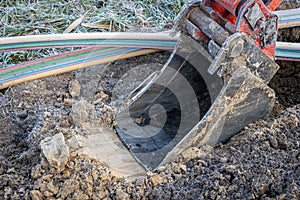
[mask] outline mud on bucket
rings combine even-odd
[[[128,100],[127,106],[116,116],[117,125],[114,128],[122,141],[139,162],[148,170],[152,170],[161,164],[182,140],[194,129],[198,127],[199,123],[211,106],[223,86],[221,78],[215,75],[212,75],[207,72],[208,68],[211,64],[211,57],[205,51],[201,51],[193,48],[183,48],[178,46],[171,56],[169,60],[159,73],[154,73],[148,78],[133,92]]]
[[[115,130],[124,144],[145,169],[152,170],[165,163],[171,161],[185,149],[191,146],[200,146],[204,144],[213,146],[218,143],[226,141],[232,136],[237,133],[248,124],[261,118],[268,114],[274,105],[274,91],[268,87],[267,83],[276,71],[277,67],[276,63],[256,49],[257,55],[266,60],[264,65],[268,66],[273,65],[271,70],[262,67],[260,72],[253,68],[255,58],[250,62],[230,68],[236,64],[235,59],[229,56],[232,44],[242,40],[245,45],[241,52],[247,54],[250,48],[257,47],[242,34],[236,34],[229,38],[215,59],[197,42],[190,37],[182,34],[176,48],[168,61],[159,73],[153,75],[134,91],[123,110],[117,114]],[[229,69],[231,73],[219,73],[223,66],[223,71]]]

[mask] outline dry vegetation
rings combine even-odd
[[[157,31],[166,29],[172,24],[181,7],[185,0],[171,1],[173,0],[151,1],[152,0],[136,1],[114,0],[113,1],[77,0],[20,0],[16,1],[10,0],[0,1],[0,37],[30,35],[62,33],[67,30],[69,32],[105,32],[142,31]],[[50,55],[54,55],[70,49],[48,49],[44,50],[25,51],[10,53],[0,53],[0,68],[12,64],[44,57]],[[71,26],[71,30],[67,28]]]
[[[226,143],[210,150],[206,157],[197,157],[197,148],[193,148],[190,157],[180,156],[173,162],[146,176],[129,183],[111,175],[110,170],[99,161],[86,156],[76,154],[72,141],[73,135],[85,135],[84,130],[72,120],[71,114],[75,105],[80,99],[72,96],[71,83],[78,79],[78,73],[84,74],[86,78],[78,84],[80,98],[85,99],[101,117],[112,114],[103,108],[110,106],[111,90],[116,82],[116,75],[125,68],[137,64],[164,62],[169,55],[165,53],[157,53],[152,56],[143,56],[116,62],[110,65],[110,68],[101,74],[101,65],[74,73],[68,73],[21,84],[0,92],[0,199],[166,199],[296,199],[300,198],[300,181],[299,148],[300,142],[299,65],[291,62],[281,63],[282,68],[271,82],[271,87],[275,89],[278,99],[272,116],[249,125],[239,134]],[[133,1],[125,1],[63,0],[1,0],[0,5],[0,36],[9,36],[39,34],[62,33],[75,21],[83,16],[82,23],[75,26],[71,32],[150,30],[161,30],[172,23],[183,1]],[[65,166],[60,172],[53,172],[52,167],[41,152],[40,142],[44,139],[58,134],[63,135],[71,150]],[[0,65],[6,65],[60,53],[57,49],[43,50],[0,54]],[[104,95],[107,99],[98,104],[94,104],[94,96]],[[91,29],[91,24],[99,26]]]

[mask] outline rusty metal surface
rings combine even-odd
[[[201,8],[194,8],[189,14],[189,20],[192,22],[197,26],[210,38],[215,41],[218,45],[222,45],[227,38],[229,37],[229,33],[216,22],[210,18],[205,15],[200,9]]]

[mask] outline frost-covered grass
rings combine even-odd
[[[61,33],[74,21],[84,15],[84,20],[72,32],[126,31],[132,28],[150,28],[161,29],[174,20],[184,2],[183,0],[163,0],[153,1],[151,0],[137,1],[113,0],[107,1],[83,0],[2,0],[0,3],[0,36],[6,36],[27,35],[47,33]],[[96,28],[90,28],[94,26]]]
[[[46,34],[63,33],[73,22],[82,17],[81,23],[73,24],[72,32],[101,32],[146,31],[153,32],[163,30],[171,25],[179,12],[181,7],[187,0],[146,0],[140,1],[108,0],[102,1],[96,0],[0,0],[0,37]],[[63,50],[53,49],[43,50],[25,51],[10,53],[0,53],[0,68],[8,65],[39,58],[60,53]]]

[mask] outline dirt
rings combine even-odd
[[[290,107],[294,105],[300,104],[300,80],[299,82],[300,76],[300,63],[298,62],[279,61],[277,62],[280,66],[280,69],[271,81],[269,85],[275,90],[278,102],[285,107]]]
[[[162,52],[148,56],[142,56],[132,59],[127,59],[110,64],[93,67],[74,72],[21,84],[2,91],[0,95],[0,113],[1,141],[0,150],[1,154],[0,177],[0,199],[42,199],[46,198],[79,199],[100,199],[106,197],[114,197],[123,193],[116,192],[116,186],[125,180],[112,176],[109,167],[100,161],[92,158],[84,152],[71,152],[63,171],[55,171],[41,150],[41,141],[61,133],[66,141],[72,141],[73,136],[85,136],[89,134],[84,127],[92,122],[102,127],[111,128],[114,122],[113,105],[119,105],[124,102],[126,96],[131,89],[135,88],[138,81],[140,82],[152,72],[160,69],[169,56],[170,52]],[[121,95],[119,91],[114,91],[114,86],[122,83],[122,75],[136,67],[142,71],[136,71],[142,74],[129,85],[122,86],[127,89]],[[70,150],[74,142],[67,142]],[[144,65],[149,63],[154,63],[150,68]],[[84,105],[80,105],[82,101],[85,101]],[[118,97],[118,101],[114,100]]]
[[[271,84],[281,86],[275,89],[280,91],[278,99],[278,114],[250,125],[227,143],[210,150],[206,157],[198,159],[195,148],[189,156],[180,157],[174,162],[146,176],[129,183],[112,175],[109,168],[100,161],[79,153],[71,153],[64,169],[60,172],[53,172],[51,166],[41,151],[40,142],[45,138],[62,133],[66,141],[70,140],[74,135],[86,135],[83,129],[72,118],[74,104],[84,97],[99,111],[93,116],[85,116],[90,120],[94,117],[104,127],[111,127],[113,120],[109,107],[105,111],[102,107],[111,105],[113,84],[108,84],[108,80],[115,84],[120,77],[116,76],[114,81],[114,71],[119,70],[116,66],[132,68],[134,63],[139,65],[143,63],[156,62],[163,63],[170,53],[166,52],[147,56],[117,62],[107,68],[103,76],[99,72],[96,79],[95,73],[93,78],[85,82],[84,75],[82,71],[46,78],[11,87],[1,97],[1,141],[0,196],[4,199],[59,199],[99,199],[103,198],[122,199],[127,198],[140,199],[147,196],[151,199],[186,198],[200,197],[205,198],[258,198],[267,197],[283,199],[299,199],[299,169],[299,133],[300,107],[296,93],[284,88],[289,88],[290,81],[298,80],[290,74],[281,81],[284,70],[274,77]],[[82,88],[92,85],[91,80],[100,86],[89,95]],[[95,72],[96,68],[84,70]]]
[[[299,82],[300,74],[300,62],[277,61],[280,67],[279,71],[277,73],[270,83],[270,87],[274,89],[278,98],[279,103],[287,107],[289,107],[300,103],[300,80]],[[300,27],[293,27],[279,30],[278,41],[289,42],[299,42],[300,38]],[[300,2],[296,0],[287,0],[289,1],[284,1],[278,9],[287,9],[300,8]]]
[[[188,199],[196,197],[203,199],[222,199],[227,196],[232,199],[243,198],[248,199],[267,198],[290,199],[299,199],[299,180],[300,171],[299,160],[299,142],[300,130],[299,125],[300,109],[299,105],[283,111],[280,117],[266,120],[261,120],[248,126],[239,134],[235,136],[226,144],[217,146],[203,159],[196,159],[188,161],[184,163],[187,167],[187,173],[183,174],[181,178],[173,183],[155,188],[151,194],[151,198],[156,198],[165,199],[171,197],[175,199]]]
[[[225,144],[221,144],[214,148],[205,147],[201,149],[195,148],[188,149],[184,154],[179,156],[174,162],[161,167],[155,171],[132,181],[127,181],[112,174],[110,168],[102,162],[91,157],[76,146],[76,136],[84,136],[88,134],[83,127],[87,121],[95,121],[102,127],[111,128],[114,124],[114,114],[128,96],[129,91],[153,72],[159,69],[169,56],[169,51],[115,62],[109,65],[99,66],[61,75],[50,77],[21,84],[0,92],[0,199],[7,199],[149,199],[275,199],[300,199],[300,164],[299,160],[300,134],[300,87],[299,83],[300,69],[299,63],[291,62],[277,62],[282,67],[269,84],[277,94],[276,106],[271,116],[251,124]],[[53,162],[49,162],[49,157],[42,152],[41,144],[57,135],[63,135],[62,146],[68,149],[67,160],[61,164],[59,170],[53,168]],[[299,29],[295,28],[280,32],[280,40],[299,40]],[[83,100],[89,102],[84,116],[72,117],[77,104]],[[140,74],[139,78],[133,79],[130,69],[138,67]],[[125,89],[122,91],[114,91],[116,84]],[[291,0],[285,5],[295,7]]]

